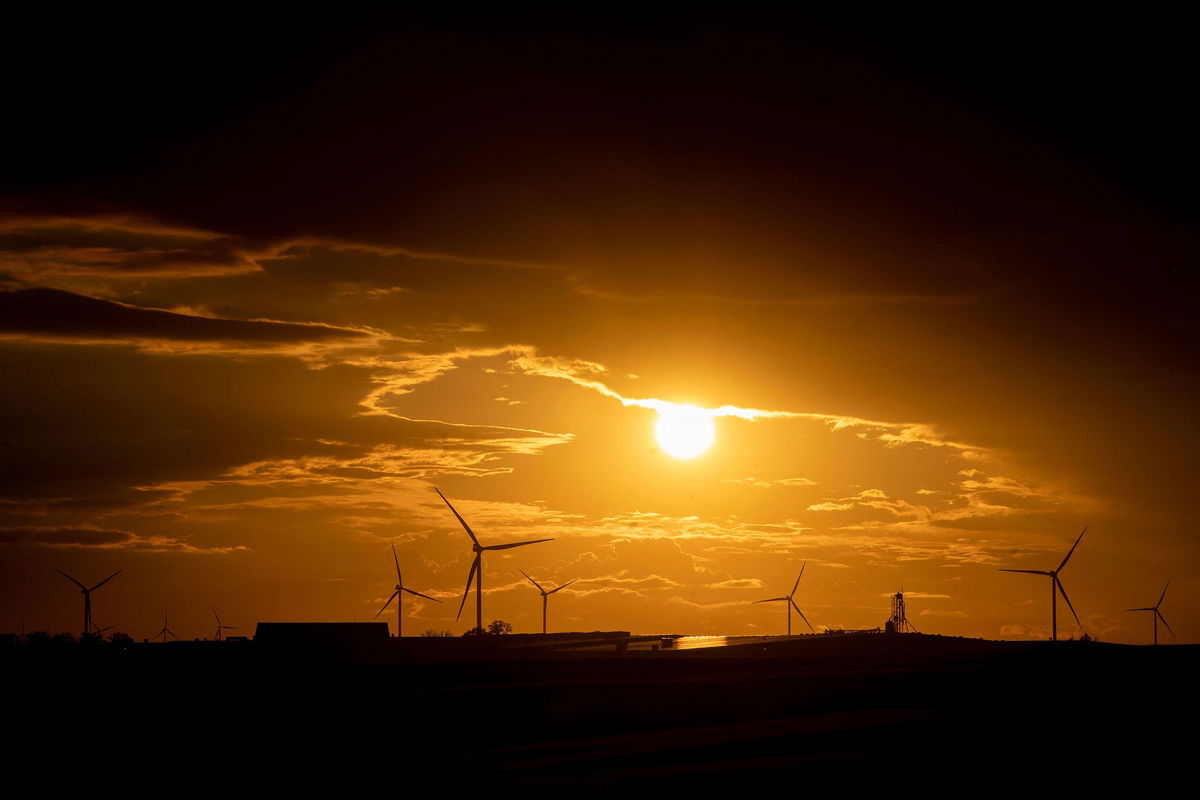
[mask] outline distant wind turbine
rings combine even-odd
[[[91,604],[91,592],[95,591],[120,573],[123,570],[118,570],[99,583],[89,588],[84,587],[81,583],[71,576],[61,570],[55,570],[79,587],[84,597],[83,628],[83,635],[85,636],[92,631],[94,625],[92,621]]]
[[[548,591],[546,590],[527,574],[520,570],[519,571],[541,592],[543,611],[543,620],[542,633],[547,634],[547,614],[548,596],[562,590],[579,579],[575,579],[552,590]]]
[[[1081,631],[1083,630],[1082,624],[1071,603],[1059,578],[1058,574],[1065,566],[1087,530],[1087,526],[1085,526],[1056,570],[1050,571],[1006,569],[1000,569],[999,571],[1048,576],[1051,578],[1052,609],[1052,632],[1051,641],[1057,641],[1057,608],[1056,603],[1057,593],[1061,593],[1072,613]]]
[[[477,628],[482,630],[482,558],[483,552],[508,549],[553,540],[549,538],[488,546],[482,546],[469,526],[461,516],[439,490],[435,490],[454,514],[472,541],[472,550],[475,554],[468,576],[465,589],[456,620],[460,617],[468,594],[470,590],[472,579],[476,581],[477,600],[476,604]]]
[[[222,625],[220,618],[215,609],[216,608],[212,608],[213,613],[216,620],[216,630],[214,636],[214,641],[221,641],[223,638],[223,631],[230,629],[237,629],[237,626],[230,626]],[[164,628],[165,626],[165,620],[164,622]]]
[[[161,637],[161,642],[166,643],[168,635],[178,640],[179,638],[174,632],[169,629],[167,618],[167,610],[164,608],[164,623],[162,629],[151,638],[157,638]]]
[[[408,588],[404,586],[394,544],[392,544],[392,551],[397,577],[397,583],[394,591],[385,604],[374,617],[375,620],[386,610],[394,599],[397,603],[397,638],[402,637],[402,593],[404,592],[440,603],[442,601]]]
[[[1142,611],[1148,611],[1153,612],[1154,638],[1154,645],[1158,645],[1158,622],[1161,620],[1163,624],[1171,634],[1172,638],[1175,639],[1175,634],[1161,613],[1159,609],[1165,597],[1170,580],[1168,580],[1157,603],[1152,607],[1129,609],[1124,610],[1129,612]]]
[[[787,595],[783,597],[771,598],[753,602],[758,603],[785,602],[785,610],[787,614],[787,635],[792,635],[791,624],[791,611],[794,607],[796,611],[815,634],[815,630],[799,608],[795,603],[793,597],[796,592],[807,562],[804,563],[791,592]]]

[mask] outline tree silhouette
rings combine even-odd
[[[475,627],[465,632],[462,636],[498,636],[512,633],[512,625],[502,620],[497,619],[490,622],[486,628]]]
[[[495,636],[511,634],[512,630],[512,625],[502,620],[497,619],[490,622],[487,628],[487,634]]]

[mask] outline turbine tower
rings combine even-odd
[[[215,609],[216,608],[212,608],[213,613],[216,620],[216,630],[214,636],[214,641],[222,641],[223,637],[223,630],[232,629],[237,629],[237,626],[228,626],[222,625],[220,618]],[[165,620],[164,622],[164,628],[165,626]]]
[[[545,589],[527,574],[520,570],[519,571],[541,592],[543,611],[543,619],[542,634],[547,634],[547,614],[548,596],[562,590],[579,579],[575,579],[552,590],[548,591]]]
[[[1052,571],[1001,569],[999,571],[1049,576],[1051,580],[1051,608],[1052,632],[1051,641],[1057,641],[1057,608],[1056,603],[1057,593],[1061,593],[1082,632],[1083,627],[1072,605],[1058,576],[1059,572],[1064,568],[1088,528],[1085,526],[1062,561],[1056,569]]]
[[[84,597],[83,626],[83,636],[87,636],[92,630],[95,624],[92,622],[91,603],[91,593],[105,584],[121,572],[123,570],[118,570],[99,583],[89,588],[85,587],[77,580],[63,571],[56,568],[56,571],[77,585],[80,589]]]
[[[397,600],[397,638],[402,637],[402,591],[440,603],[440,600],[421,593],[403,586],[401,571],[399,566],[394,544],[391,544],[392,551],[397,577],[397,582],[394,592],[373,619],[377,619],[388,607],[393,600]]]
[[[791,626],[791,611],[794,607],[796,611],[810,628],[815,635],[815,630],[799,608],[795,603],[793,597],[796,592],[807,562],[804,563],[791,592],[786,596],[755,601],[755,603],[781,602],[785,602],[785,610],[787,614],[787,636],[792,635]]]
[[[164,608],[164,624],[161,630],[151,638],[157,638],[161,637],[161,642],[166,643],[168,635],[178,640],[179,638],[174,632],[169,629],[167,619],[167,610]]]
[[[435,490],[454,514],[472,541],[472,550],[475,554],[468,576],[459,611],[456,620],[460,617],[468,594],[470,590],[472,579],[476,580],[476,603],[477,629],[482,629],[482,556],[485,551],[503,550],[553,540],[549,538],[497,545],[482,546],[467,523],[439,490]]]
[[[1158,622],[1161,620],[1163,624],[1171,634],[1172,638],[1175,639],[1175,634],[1161,613],[1159,609],[1165,597],[1170,580],[1168,580],[1157,603],[1152,607],[1129,609],[1124,610],[1129,612],[1144,611],[1148,611],[1153,612],[1153,621],[1154,645],[1158,645]]]

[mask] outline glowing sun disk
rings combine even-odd
[[[659,410],[655,433],[660,446],[666,453],[676,458],[684,459],[696,457],[709,449],[715,437],[715,426],[712,415],[704,409],[691,405],[680,405]]]

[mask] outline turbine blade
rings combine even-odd
[[[440,603],[441,601],[438,599],[410,589],[404,586],[403,591],[404,591],[414,595]]]
[[[99,588],[122,572],[124,570],[119,569],[99,583],[92,587],[89,591],[93,591]]]
[[[448,500],[442,494],[435,486],[435,490],[443,500],[468,534],[475,545],[479,545],[478,539],[466,522]]]
[[[1162,592],[1158,601],[1155,606],[1156,610],[1160,606],[1164,598],[1166,593],[1169,586],[1170,580],[1168,580]]]
[[[219,629],[221,626],[220,619],[214,607],[210,607],[216,619],[218,627]]]
[[[1123,611],[1129,612],[1144,611],[1156,611],[1156,609],[1152,607],[1148,607],[1146,608],[1142,608],[1124,609]]]
[[[55,567],[55,571],[67,578],[78,586],[82,590],[87,591],[85,587],[78,581],[66,573],[61,570],[56,569]]]
[[[397,575],[397,581],[400,586],[403,586],[402,576],[394,543],[392,543],[391,547]]]
[[[546,593],[543,587],[522,570],[517,570],[523,575],[541,592],[544,594]]]
[[[776,598],[773,598],[756,601],[752,601],[755,603],[762,603],[783,601],[787,601],[791,598],[785,597],[780,597]]]
[[[801,617],[810,628],[811,632],[815,634],[815,629],[807,619],[803,613],[799,608],[794,602],[794,601],[789,598],[788,599],[791,605]]]
[[[461,616],[462,611],[465,606],[465,602],[477,569],[480,569],[481,554],[477,553],[472,563],[466,583],[466,587],[460,603],[460,608],[456,617],[456,622]]]
[[[573,579],[567,583],[560,586],[550,591],[549,594],[553,594],[566,588],[578,580],[579,579]]]
[[[1054,582],[1071,611],[1081,631],[1083,628],[1082,624],[1077,615],[1070,600],[1065,591],[1065,589],[1056,575],[1053,578]]]
[[[481,547],[482,550],[500,550],[509,549],[522,546],[554,540],[551,538],[544,539],[532,540],[529,541]]]
[[[372,619],[377,619],[390,605],[392,601],[399,595],[399,589],[391,595],[385,604],[377,613]]]
[[[1177,637],[1176,636],[1163,616],[1156,608],[1155,612],[1161,622],[1166,626],[1168,630],[1171,634],[1173,639]]]
[[[801,570],[796,580],[792,590],[788,597],[790,597],[794,594],[802,577],[807,562],[805,561],[802,565]]]
[[[1029,574],[1044,575],[1052,575],[1053,573],[1045,571],[1035,570],[1002,569],[998,569],[998,571]]]
[[[1055,572],[1060,571],[1066,564],[1078,545],[1083,536],[1086,532],[1087,528],[1086,524],[1083,529],[1066,555]]]

